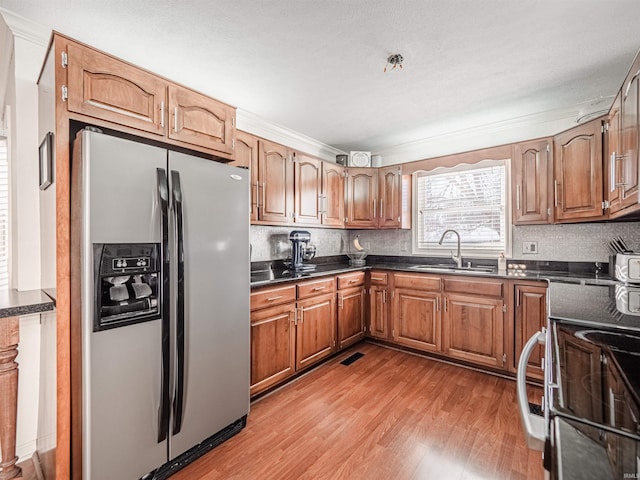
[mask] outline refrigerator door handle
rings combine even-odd
[[[172,198],[175,216],[175,222],[177,233],[176,251],[177,257],[177,297],[176,332],[176,352],[177,360],[175,388],[173,403],[173,425],[172,434],[174,435],[180,432],[183,418],[184,394],[185,354],[185,317],[184,272],[184,239],[183,216],[183,207],[181,185],[179,172],[171,170]]]
[[[169,202],[167,177],[165,169],[157,167],[156,172],[158,198],[161,209],[161,219],[162,241],[161,247],[162,269],[161,303],[162,325],[161,341],[162,347],[162,365],[161,384],[160,403],[158,413],[158,443],[167,440],[170,410],[169,388],[170,376],[170,291],[169,268],[170,264],[168,242],[169,244],[168,219]]]

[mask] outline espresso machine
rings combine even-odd
[[[295,230],[290,233],[289,238],[291,245],[291,260],[290,269],[297,271],[307,271],[315,269],[317,265],[311,264],[305,264],[304,262],[313,259],[316,253],[316,247],[310,243],[311,239],[309,231]]]

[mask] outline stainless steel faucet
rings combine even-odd
[[[441,246],[445,237],[448,233],[454,233],[457,237],[457,254],[455,255],[451,252],[451,257],[456,263],[458,268],[461,268],[462,264],[461,249],[460,236],[457,230],[449,229],[444,231],[438,243]]]

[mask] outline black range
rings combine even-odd
[[[640,310],[639,306],[640,288],[618,284],[576,284],[551,282],[549,288],[549,320],[547,338],[545,396],[548,431],[545,466],[553,478],[610,479],[617,478],[640,478]]]

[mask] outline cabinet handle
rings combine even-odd
[[[373,200],[373,217],[375,220],[376,216],[376,202],[377,201]]]
[[[387,303],[387,290],[383,290],[382,293],[383,291],[383,303]]]
[[[447,312],[447,308],[448,304],[447,297],[444,297],[444,311]]]
[[[382,281],[385,279],[381,277],[372,277],[371,280],[376,281]]]
[[[265,300],[269,301],[273,301],[283,298],[283,296],[281,295],[277,295],[279,296],[269,297]]]
[[[255,194],[252,199],[252,205],[253,205],[257,208],[261,207],[260,206],[259,201],[259,182],[256,182],[253,186],[255,189]]]
[[[520,197],[521,193],[520,192],[521,186],[518,184],[516,187],[516,208],[519,212],[520,210]]]
[[[439,303],[439,297],[436,297],[436,311],[439,311],[440,310]]]
[[[557,180],[554,180],[554,206],[557,207],[558,207],[558,184]]]
[[[326,284],[325,286],[318,286],[313,288],[313,291],[318,291],[322,290],[326,288]]]
[[[298,310],[298,322],[301,324],[305,323],[304,322],[303,314],[304,310],[301,306]]]
[[[383,204],[383,200],[384,199],[380,198],[379,203],[380,203],[379,212],[380,218],[384,218]]]
[[[338,293],[338,304],[339,308],[343,308],[343,295],[340,293]]]
[[[356,283],[360,281],[357,279],[350,279],[349,281],[350,285],[352,283]]]
[[[178,107],[175,107],[174,110],[174,132],[178,133]]]
[[[624,170],[623,169],[623,165],[620,163],[621,166],[618,168],[619,162],[623,162],[628,157],[625,155],[617,155],[615,159],[616,170],[615,175],[616,180],[615,187],[623,187],[627,185],[623,174]]]
[[[520,306],[520,302],[521,292],[518,292],[516,296],[516,307],[519,307]]]
[[[266,206],[266,193],[265,182],[262,182],[262,187],[261,185],[262,191],[262,203],[261,207],[264,209]]]
[[[164,101],[161,101],[160,108],[160,124],[161,128],[164,128],[165,126],[165,118],[164,120],[165,114],[165,105]]]

